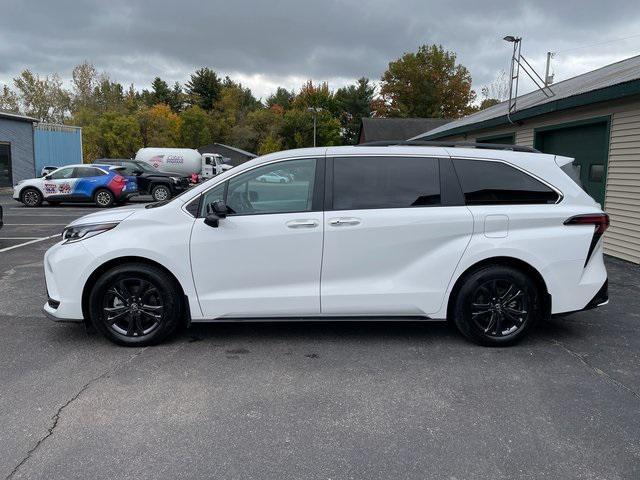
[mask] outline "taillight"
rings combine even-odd
[[[587,214],[574,216],[568,219],[563,223],[566,225],[595,225],[596,229],[595,233],[601,235],[606,231],[610,224],[609,217],[606,213],[602,213],[598,214]]]
[[[114,177],[114,181],[117,183],[123,183],[125,182],[125,178],[119,175],[115,175]]]
[[[564,222],[565,225],[593,225],[595,228],[585,262],[585,266],[586,266],[598,242],[609,226],[610,224],[609,216],[605,213],[599,213],[597,214],[584,214],[571,217]]]

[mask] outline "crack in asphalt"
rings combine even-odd
[[[550,342],[561,348],[570,355],[579,360],[582,364],[595,373],[616,386],[628,392],[638,399],[640,400],[640,394],[631,388],[597,367],[585,360],[582,355],[566,346],[565,344],[556,340],[551,340]]]
[[[144,352],[147,347],[141,349],[124,361],[111,368],[99,375],[91,379],[80,388],[77,393],[61,406],[57,410],[51,418],[52,422],[51,426],[47,429],[47,433],[35,443],[35,444],[26,454],[22,459],[5,478],[5,480],[11,480],[19,470],[43,444],[48,438],[52,436],[58,424],[63,411],[80,397],[88,388],[97,382],[108,377],[124,366],[130,363]]]

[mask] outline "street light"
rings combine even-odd
[[[316,134],[317,114],[323,109],[320,107],[308,107],[307,110],[313,113],[313,147],[316,147]]]
[[[503,40],[511,43],[515,43],[521,40],[521,37],[517,37],[512,35],[508,35],[504,37],[503,36]]]

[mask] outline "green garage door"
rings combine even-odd
[[[608,152],[609,137],[608,121],[601,122],[585,124],[569,127],[541,131],[537,131],[535,143],[537,149],[545,153],[549,153],[573,158],[580,171],[580,177],[585,190],[599,203],[604,206]]]

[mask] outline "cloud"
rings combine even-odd
[[[542,71],[546,51],[560,51],[553,64],[557,81],[640,52],[640,37],[586,49],[568,49],[633,35],[640,30],[640,12],[634,2],[567,1],[543,0],[528,2],[488,0],[481,2],[466,0],[448,2],[417,0],[323,0],[220,1],[172,0],[137,1],[123,0],[64,0],[33,2],[21,0],[4,0],[0,27],[0,81],[5,83],[26,67],[42,74],[57,72],[68,79],[73,66],[86,59],[122,83],[134,83],[138,88],[147,87],[156,75],[170,82],[184,82],[195,68],[207,66],[241,81],[263,97],[280,85],[291,88],[299,86],[304,79],[327,80],[334,88],[361,76],[378,79],[390,61],[424,43],[438,43],[458,53],[458,60],[470,69],[476,89],[492,80],[498,70],[508,68],[509,46],[500,39],[508,33],[524,36],[523,51]]]

